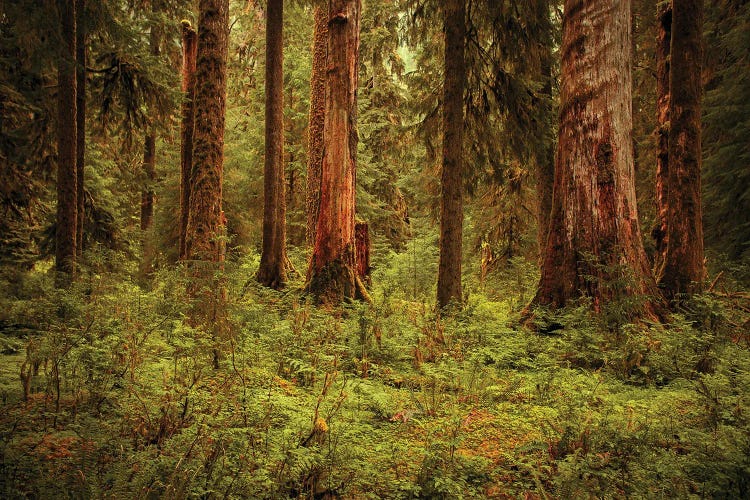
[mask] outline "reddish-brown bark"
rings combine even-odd
[[[667,246],[664,269],[660,285],[668,299],[674,299],[683,294],[690,295],[701,291],[705,274],[704,259],[701,193],[701,121],[703,0],[673,0],[670,76],[669,132],[668,147],[669,163],[667,196],[668,200],[667,217]]]
[[[83,251],[83,240],[85,217],[84,188],[85,170],[86,126],[86,72],[87,56],[85,14],[85,0],[76,0],[76,100],[77,140],[76,148],[77,196],[76,252],[79,258]]]
[[[669,94],[671,33],[672,25],[672,7],[670,1],[658,4],[657,9],[656,65],[657,101],[656,188],[656,200],[657,216],[652,234],[655,243],[654,268],[655,274],[659,279],[662,273],[666,255],[667,239],[668,186],[669,158],[668,146],[669,142],[669,113],[670,101]]]
[[[321,177],[323,154],[323,132],[325,116],[325,90],[328,38],[328,22],[327,9],[317,4],[314,11],[313,59],[312,63],[310,108],[308,132],[308,153],[306,195],[306,213],[307,217],[306,232],[306,238],[308,245],[314,245],[320,199]]]
[[[356,264],[357,268],[357,276],[365,283],[370,283],[370,251],[371,247],[369,233],[369,225],[365,222],[356,222],[355,227]]]
[[[533,303],[558,308],[583,295],[592,297],[594,310],[599,310],[606,302],[625,296],[644,296],[644,302],[630,313],[652,315],[655,310],[649,297],[657,292],[642,243],[635,196],[631,99],[631,33],[630,0],[566,0],[563,25],[560,123],[550,229],[543,259],[539,288]]]
[[[226,222],[222,208],[223,158],[225,123],[227,62],[229,21],[229,0],[199,0],[199,11],[197,61],[195,79],[194,124],[190,203],[186,240],[186,257],[191,273],[188,291],[196,300],[190,314],[192,324],[201,326],[212,333],[215,342],[219,342],[224,335],[226,294],[221,275],[223,268],[225,246]],[[221,350],[217,344],[214,348],[214,367],[219,368]]]
[[[77,227],[77,160],[76,149],[77,139],[76,76],[76,28],[75,24],[76,12],[74,0],[57,0],[62,48],[58,61],[58,77],[57,102],[58,106],[57,127],[57,200],[56,223],[56,244],[55,265],[57,273],[56,284],[62,287],[67,286],[75,278]]]
[[[199,17],[195,96],[195,122],[194,126],[190,204],[189,217],[186,240],[186,253],[189,259],[207,262],[221,262],[223,255],[223,242],[225,226],[222,207],[223,155],[225,122],[228,26],[229,0],[201,0],[199,4]]]
[[[314,245],[307,276],[307,288],[320,301],[332,304],[340,303],[344,298],[355,298],[357,291],[355,241],[355,187],[357,143],[357,96],[361,0],[330,0],[328,12],[328,50],[325,89],[325,116],[323,142],[324,148],[321,178],[320,203]]]
[[[437,288],[437,303],[439,308],[444,308],[452,302],[461,304],[462,296],[461,271],[462,267],[463,185],[462,179],[463,165],[463,135],[464,131],[463,98],[466,76],[464,49],[466,34],[466,9],[464,0],[448,0],[443,7],[445,35],[443,105],[443,160],[441,182],[442,187],[440,229],[440,251]]]
[[[538,231],[537,235],[540,261],[543,255],[549,228],[549,222],[552,205],[552,200],[554,180],[554,166],[555,158],[554,143],[550,138],[549,143],[545,145],[544,150],[536,162],[537,211]],[[552,125],[552,46],[543,57],[541,67],[541,74],[543,81],[542,94],[547,101],[546,108],[548,121],[544,123]]]
[[[276,289],[283,287],[286,281],[286,218],[285,175],[283,156],[284,133],[283,118],[283,4],[282,0],[267,0],[266,30],[265,135],[264,197],[263,238],[261,260],[257,278],[261,284]]]
[[[183,261],[186,257],[186,237],[189,215],[191,182],[194,126],[195,77],[197,54],[197,33],[188,21],[182,21],[183,60],[182,71],[182,86],[183,98],[181,106],[181,155],[180,188],[179,257]]]

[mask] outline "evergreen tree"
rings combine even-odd
[[[701,182],[701,93],[703,6],[702,0],[673,0],[670,66],[668,165],[666,194],[667,198],[666,249],[664,271],[659,283],[668,298],[673,299],[682,294],[692,294],[701,291],[705,272],[704,263]]]
[[[57,285],[66,286],[74,279],[76,266],[77,214],[77,160],[76,149],[77,139],[76,88],[76,6],[74,0],[57,0],[60,29],[60,37],[62,50],[58,58],[58,102],[57,140],[58,145],[57,170],[57,202],[55,267],[57,272]]]
[[[225,248],[226,220],[222,208],[222,201],[227,63],[229,20],[229,0],[200,0],[199,8],[198,37],[195,94],[195,115],[189,216],[186,237],[186,255],[191,267],[191,281],[188,286],[190,294],[196,297],[197,303],[191,314],[193,323],[204,327],[212,333],[215,341],[219,341],[223,331],[225,292],[217,277],[218,273],[223,267]],[[214,367],[218,368],[220,356],[219,348],[214,348]]]
[[[266,93],[265,132],[264,203],[263,230],[263,242],[260,266],[257,276],[258,281],[263,285],[276,289],[283,287],[286,281],[286,208],[284,154],[284,125],[283,121],[284,101],[283,55],[283,0],[269,0],[266,15],[266,70],[265,89]]]
[[[464,90],[466,83],[466,68],[464,56],[466,33],[466,18],[465,3],[461,0],[449,0],[445,5],[443,10],[445,35],[443,109],[443,157],[441,184],[440,254],[437,289],[437,307],[444,308],[452,302],[462,303],[461,275],[462,264],[463,206],[463,176]]]
[[[361,0],[330,0],[328,10],[328,50],[325,89],[325,112],[320,202],[314,247],[307,275],[307,287],[320,301],[333,304],[339,303],[345,298],[353,298],[365,292],[355,274],[355,188],[357,145],[357,97]]]
[[[656,245],[654,263],[657,279],[661,277],[665,261],[667,244],[667,234],[669,170],[669,144],[670,74],[670,62],[672,19],[672,6],[670,1],[658,4],[657,9],[656,66],[657,141],[656,150],[656,191],[657,221],[652,232]]]
[[[328,19],[327,8],[317,3],[314,8],[314,28],[312,52],[312,73],[310,79],[310,87],[311,91],[308,133],[308,156],[306,190],[306,240],[308,245],[314,245],[320,201],[320,178],[322,169],[323,149],[323,131],[325,116],[325,75],[327,60]]]
[[[592,297],[595,310],[601,308],[605,302],[633,294],[649,297],[655,289],[642,243],[635,196],[631,104],[631,21],[630,2],[565,0],[563,28],[560,125],[550,232],[545,249],[539,287],[533,304],[562,307],[583,295]],[[654,313],[654,308],[647,298],[643,309],[632,313]]]
[[[76,109],[77,127],[76,156],[77,200],[76,247],[78,259],[83,255],[83,241],[85,218],[85,192],[84,188],[85,172],[86,130],[86,84],[87,76],[86,72],[87,56],[87,32],[85,8],[86,4],[85,0],[76,0]]]
[[[189,21],[183,20],[182,25],[182,87],[183,97],[181,107],[180,190],[180,222],[178,240],[180,259],[186,259],[186,237],[189,217],[192,167],[194,124],[195,77],[197,56],[197,34]]]

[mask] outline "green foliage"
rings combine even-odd
[[[135,264],[110,273],[93,267],[72,290],[55,290],[50,277],[36,270],[3,291],[0,321],[5,350],[0,379],[3,410],[0,420],[0,490],[4,497],[97,496],[212,496],[270,498],[333,495],[362,498],[482,498],[495,496],[602,497],[746,497],[748,490],[750,362],[746,336],[732,324],[747,319],[730,301],[715,295],[702,296],[668,325],[631,324],[592,317],[587,303],[556,314],[537,314],[542,334],[515,327],[512,316],[519,303],[518,294],[498,293],[514,283],[530,286],[535,276],[524,271],[530,264],[515,260],[514,268],[495,272],[472,293],[463,312],[449,319],[434,316],[432,300],[423,298],[401,277],[410,273],[410,248],[379,263],[373,304],[352,304],[339,311],[319,310],[298,291],[277,292],[260,287],[250,278],[259,261],[256,253],[225,265],[229,302],[229,333],[221,343],[224,354],[218,371],[211,366],[216,339],[187,323],[186,275],[181,267],[159,270],[148,292],[119,277],[134,272]]]
[[[227,327],[222,338],[190,322],[189,274],[175,257],[179,140],[170,113],[146,113],[160,102],[174,111],[177,57],[177,31],[185,2],[169,0],[161,14],[151,14],[149,2],[89,2],[94,69],[114,71],[96,57],[129,64],[125,74],[95,73],[91,104],[111,96],[111,128],[90,128],[88,149],[86,250],[75,287],[55,289],[41,234],[53,211],[52,61],[49,20],[38,2],[5,3],[0,21],[0,185],[0,286],[0,495],[4,498],[110,497],[115,498],[580,498],[744,498],[750,496],[750,367],[747,292],[742,289],[742,260],[715,261],[725,273],[710,292],[692,299],[663,326],[633,320],[643,296],[599,303],[597,316],[586,299],[562,311],[536,311],[534,332],[518,325],[518,314],[532,298],[539,275],[533,247],[528,168],[550,137],[546,127],[534,128],[551,103],[541,102],[538,61],[549,48],[550,19],[538,16],[546,2],[473,2],[469,21],[480,43],[471,47],[472,79],[467,157],[470,169],[464,250],[465,307],[450,318],[434,312],[438,246],[436,226],[440,80],[439,1],[367,0],[363,18],[359,129],[358,212],[372,227],[372,303],[350,303],[336,309],[319,309],[302,291],[309,250],[303,247],[307,109],[309,104],[311,9],[308,2],[288,3],[285,18],[285,117],[290,259],[297,270],[284,292],[264,289],[253,278],[259,263],[263,149],[263,2],[232,2],[224,203],[231,238],[220,280],[227,285]],[[742,78],[728,78],[741,59],[743,9],[714,35],[724,55],[707,92],[708,135],[722,139],[707,148],[714,161],[736,137],[723,128],[733,121]],[[131,123],[160,121],[156,226],[144,235],[137,225],[143,180],[139,147],[124,147],[129,112]],[[641,90],[635,101],[645,120],[637,126],[638,145],[648,147],[648,24],[641,18],[639,46]],[[626,267],[592,273],[592,286],[605,287],[615,296],[630,285]],[[156,269],[147,283],[135,283],[143,237],[157,241]],[[147,33],[154,24],[166,33],[160,60],[149,54]],[[147,92],[123,95],[122,83],[145,83]],[[636,2],[637,17],[653,7],[649,2]],[[726,108],[717,105],[724,91],[732,95]],[[212,367],[215,348],[221,350],[219,368]],[[719,1],[710,15],[735,3]],[[726,238],[741,240],[741,225]]]
[[[710,80],[706,87],[704,102],[704,183],[706,234],[709,245],[719,254],[723,253],[733,260],[747,264],[750,257],[750,220],[747,215],[750,211],[750,147],[745,139],[750,128],[750,81],[746,66],[750,44],[748,25],[750,21],[750,6],[743,2],[720,1],[708,4],[706,14],[707,64]]]

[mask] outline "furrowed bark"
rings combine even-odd
[[[669,114],[670,122],[668,152],[669,156],[667,230],[667,246],[664,270],[660,285],[668,299],[674,300],[683,295],[691,295],[700,292],[705,278],[701,193],[701,124],[703,0],[673,0]]]
[[[550,224],[554,179],[554,168],[555,158],[554,141],[550,138],[549,143],[536,163],[536,177],[538,202],[537,209],[538,230],[537,234],[540,262],[543,255]],[[541,71],[543,80],[542,95],[548,100],[546,112],[549,119],[545,124],[552,125],[552,50],[550,46],[549,52],[544,55],[541,66]]]
[[[182,86],[183,98],[181,106],[181,159],[180,182],[180,213],[179,246],[179,257],[182,261],[187,258],[186,249],[186,238],[189,215],[191,184],[194,125],[195,78],[197,54],[197,33],[188,21],[182,21],[183,60],[182,73]]]
[[[323,132],[325,117],[325,89],[328,40],[328,23],[327,8],[316,5],[314,13],[313,59],[312,64],[310,110],[308,133],[308,156],[306,190],[306,214],[307,218],[306,231],[306,243],[311,246],[314,244],[320,200],[321,178],[323,155]]]
[[[624,297],[643,297],[643,302],[633,306],[630,315],[657,316],[656,290],[642,242],[635,197],[631,99],[632,86],[631,67],[631,31],[630,0],[566,0],[563,28],[560,124],[550,228],[544,255],[538,292],[532,304],[559,308],[582,296],[590,297],[596,312],[606,303]]]
[[[463,134],[464,130],[463,101],[464,88],[466,84],[466,68],[464,54],[464,48],[466,35],[465,4],[464,0],[449,0],[444,7],[445,45],[444,62],[443,135],[443,161],[441,183],[440,251],[437,290],[437,304],[440,309],[444,308],[452,302],[460,304],[462,300],[461,272],[462,266],[463,184],[462,180],[463,164]]]
[[[322,303],[337,304],[346,298],[355,298],[357,293],[355,239],[355,189],[357,142],[357,96],[361,0],[330,0],[328,12],[328,54],[325,87],[325,114],[323,143],[324,147],[321,180],[320,202],[315,241],[308,271],[307,288]]]
[[[199,16],[195,98],[195,118],[193,158],[189,215],[186,239],[186,253],[189,265],[191,280],[188,291],[197,301],[191,313],[193,323],[202,326],[213,334],[215,342],[219,342],[224,334],[226,293],[221,276],[224,258],[226,222],[222,208],[223,157],[225,121],[229,7],[229,0],[201,0],[199,4]],[[214,348],[214,366],[218,368],[220,356],[219,346]]]
[[[370,253],[371,247],[369,233],[369,225],[365,222],[356,222],[355,227],[356,258],[357,272],[357,276],[361,279],[363,283],[370,284]]]
[[[265,93],[266,97],[265,120],[264,208],[262,253],[257,279],[261,284],[274,289],[281,289],[286,281],[286,215],[285,172],[283,158],[284,135],[283,112],[284,95],[283,76],[283,0],[268,0],[266,23],[266,78]]]

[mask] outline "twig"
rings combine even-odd
[[[712,282],[707,291],[710,292],[712,292],[720,279],[724,274],[724,271],[720,271],[722,272],[719,272],[715,279]]]

